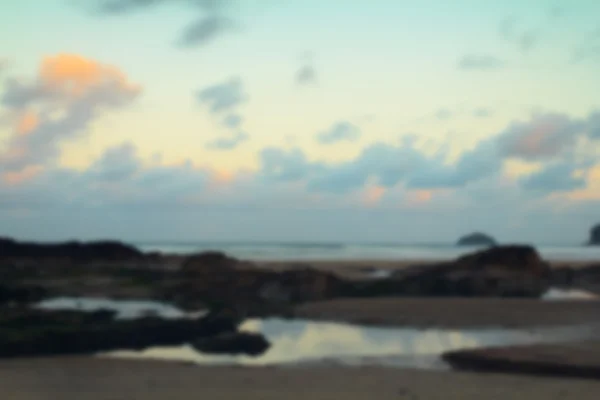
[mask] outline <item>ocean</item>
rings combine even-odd
[[[144,252],[156,251],[173,254],[188,254],[211,250],[217,250],[238,258],[263,261],[276,260],[433,260],[444,260],[451,259],[479,249],[475,247],[460,247],[449,244],[414,244],[380,243],[347,243],[267,242],[143,242],[133,244]],[[595,247],[578,245],[537,245],[536,248],[543,258],[555,261],[600,261],[600,246]]]

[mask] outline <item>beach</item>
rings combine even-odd
[[[95,359],[88,357],[62,358],[0,361],[0,387],[4,400],[184,400],[201,399],[232,400],[236,399],[259,400],[303,399],[320,400],[404,399],[451,400],[514,399],[512,400],[596,399],[600,388],[600,382],[585,380],[529,377],[491,374],[406,370],[374,367],[346,368],[313,365],[309,368],[276,368],[202,367],[177,363],[162,362]]]
[[[203,398],[218,399],[342,399],[350,400],[370,398],[387,399],[525,399],[597,398],[600,381],[510,374],[495,374],[433,369],[416,369],[399,366],[385,366],[376,360],[355,365],[340,364],[335,358],[308,363],[261,366],[195,364],[188,361],[116,358],[61,355],[47,358],[0,359],[0,387],[3,398],[18,400],[76,399],[109,400],[123,399],[168,400]],[[305,301],[293,306],[288,315],[296,321],[334,323],[351,326],[347,328],[306,326],[302,334],[282,338],[292,350],[300,337],[304,346],[311,342],[321,346],[334,346],[336,335],[346,334],[346,346],[374,345],[373,338],[367,338],[360,327],[428,330],[430,339],[435,328],[456,336],[469,329],[509,329],[531,332],[539,328],[588,326],[596,322],[600,311],[600,301],[595,299],[561,301],[533,298],[482,297],[478,298],[401,297],[379,296],[375,298],[339,298]],[[169,276],[179,270],[188,258],[184,255],[171,253],[129,264],[123,271],[114,270],[115,262],[108,265],[93,263],[87,273],[73,274],[72,270],[59,271],[56,278],[40,277],[36,280],[68,296],[120,297],[124,299],[149,298],[151,286],[136,275],[123,275],[124,271],[164,271]],[[416,269],[451,259],[435,260],[428,258],[369,258],[364,255],[354,258],[325,259],[295,258],[289,254],[281,259],[251,259],[249,263],[234,262],[234,271],[268,271],[275,273],[308,268],[318,283],[320,274],[331,274],[349,282],[381,280],[410,268]],[[580,257],[572,260],[547,258],[552,270],[568,267],[578,271],[600,261]],[[228,269],[212,266],[212,273],[225,274]],[[330,333],[327,339],[317,336],[324,332]],[[430,341],[422,340],[419,346],[427,346]]]

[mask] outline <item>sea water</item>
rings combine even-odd
[[[144,252],[155,251],[174,254],[188,254],[211,250],[221,251],[238,258],[254,260],[405,260],[449,260],[482,248],[467,246],[461,247],[449,244],[409,244],[387,243],[337,243],[277,242],[142,242],[134,245]],[[564,245],[534,245],[543,258],[555,261],[600,261],[600,246]]]

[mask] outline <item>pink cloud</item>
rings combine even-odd
[[[25,171],[30,165],[45,165],[56,161],[60,156],[59,145],[65,141],[86,135],[90,124],[99,116],[109,110],[119,109],[128,105],[138,97],[142,90],[140,85],[131,82],[125,74],[117,68],[79,55],[67,54],[61,54],[42,59],[37,75],[28,81],[8,80],[3,94],[0,98],[9,118],[13,119],[13,133],[8,142],[8,146],[4,153],[0,153],[0,168],[12,172]]]

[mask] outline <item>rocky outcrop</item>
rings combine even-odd
[[[36,285],[20,285],[0,284],[0,306],[5,303],[10,304],[27,304],[40,301],[48,296],[48,291],[44,287]]]
[[[13,259],[45,259],[62,260],[76,262],[109,261],[138,260],[144,257],[143,253],[132,246],[115,241],[100,241],[84,243],[74,241],[70,242],[51,244],[43,244],[27,242],[18,242],[12,239],[4,238],[0,238],[0,260]]]
[[[593,293],[600,294],[600,263],[596,263],[583,266],[572,267],[570,266],[564,266],[551,270],[551,285],[559,288],[578,289],[588,291]]]
[[[212,314],[200,319],[165,319],[150,317],[131,320],[114,320],[114,314],[106,311],[92,313],[73,311],[53,311],[6,309],[0,317],[0,357],[12,357],[93,353],[121,349],[141,350],[153,346],[171,346],[178,345],[202,338],[235,332],[240,321],[228,316]]]
[[[208,252],[189,257],[182,265],[180,273],[183,279],[177,279],[165,287],[163,298],[187,309],[193,308],[196,304],[205,304],[212,309],[234,308],[246,316],[259,316],[267,312],[285,312],[286,307],[301,302],[327,299],[335,296],[339,293],[340,279],[331,274],[309,268],[301,268],[280,272],[262,269],[251,263],[240,261],[218,252]]]
[[[600,379],[600,359],[599,354],[600,342],[583,342],[575,344],[560,344],[500,347],[469,350],[461,350],[444,353],[441,358],[450,364],[453,368],[481,372],[506,373],[512,373],[534,375]]]
[[[351,297],[395,296],[450,296],[473,297],[540,297],[549,287],[550,278],[549,265],[542,260],[534,248],[527,246],[500,246],[476,252],[459,258],[451,262],[425,266],[417,266],[398,271],[388,279],[345,282],[343,289],[344,295]]]
[[[590,230],[590,232],[589,245],[598,246],[600,246],[600,224],[599,224],[595,226]]]
[[[494,246],[497,244],[496,240],[490,236],[486,234],[478,232],[477,232],[461,237],[457,242],[457,246],[487,246],[485,247]]]
[[[260,355],[267,351],[270,346],[270,344],[263,335],[256,333],[238,332],[226,333],[220,335],[198,339],[191,343],[194,348],[200,352],[210,354],[233,355],[247,355],[255,357]]]

